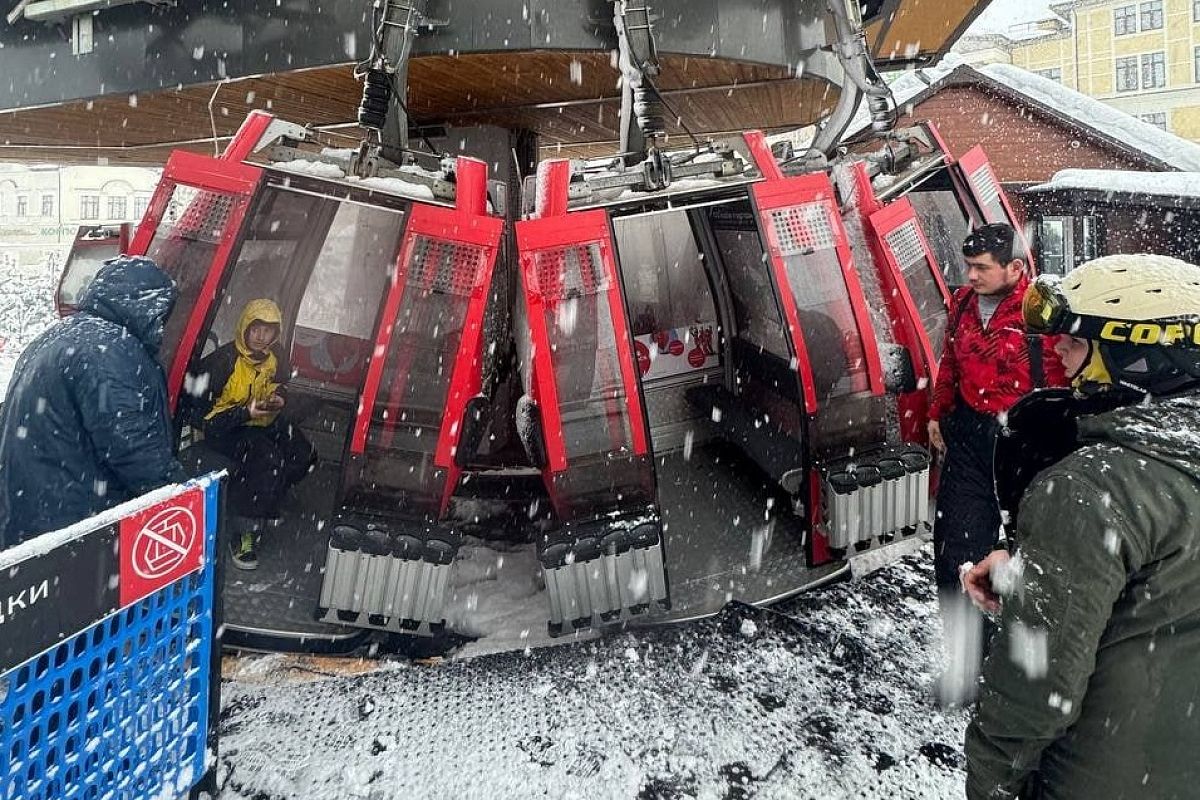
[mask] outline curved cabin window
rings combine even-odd
[[[970,230],[970,223],[954,192],[948,189],[941,190],[912,192],[907,196],[920,222],[947,285],[953,289],[966,284],[965,265],[962,254],[962,244]]]
[[[726,272],[733,303],[736,328],[735,337],[756,349],[789,362],[792,357],[782,317],[754,213],[748,200],[714,207],[708,211],[707,218]]]
[[[948,318],[946,303],[934,273],[935,265],[930,264],[926,249],[921,242],[917,219],[911,219],[885,236],[888,247],[893,253],[900,267],[904,281],[917,307],[917,311],[935,354],[941,354]]]
[[[189,320],[189,314],[182,311],[192,309],[196,304],[223,237],[229,233],[226,229],[234,207],[235,197],[232,193],[208,191],[185,185],[174,185],[164,215],[147,250],[147,255],[176,280],[178,288],[177,310],[168,317],[159,354],[159,361],[169,370]]]
[[[816,201],[769,211],[799,317],[804,342],[807,350],[818,401],[869,390],[869,378],[862,339],[837,249],[837,240],[828,201]]]
[[[359,391],[374,344],[374,327],[395,266],[406,215],[400,202],[394,207],[370,206],[320,192],[317,188],[291,179],[286,184],[274,183],[264,188],[243,229],[243,237],[199,344],[201,357],[234,340],[242,310],[251,299],[270,299],[280,307],[284,322],[278,349],[291,365],[291,382],[285,414],[289,421],[300,426],[328,463],[340,462],[353,424]]]
[[[403,218],[399,211],[344,203],[339,206],[298,309],[292,343],[292,365],[298,378],[319,383],[323,387],[357,392],[364,377],[373,346],[372,337],[381,299],[385,295],[395,260]]]
[[[720,364],[717,313],[702,256],[686,211],[622,217],[614,220],[615,237],[637,356],[644,381],[688,375],[716,367]]]

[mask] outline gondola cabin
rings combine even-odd
[[[606,162],[545,161],[525,189],[523,217],[512,222],[496,212],[511,205],[487,178],[487,165],[465,157],[395,170],[387,177],[353,178],[344,154],[306,151],[287,140],[264,157],[284,123],[255,112],[220,158],[174,153],[128,252],[150,256],[177,279],[182,293],[161,351],[183,461],[198,472],[223,464],[205,445],[192,409],[198,359],[229,341],[244,303],[266,296],[283,309],[283,346],[293,367],[286,417],[316,444],[320,466],[294,493],[285,519],[264,542],[257,573],[225,572],[226,643],[251,647],[336,652],[354,648],[372,633],[437,636],[461,620],[456,571],[465,544],[497,536],[533,553],[531,573],[549,637],[589,635],[607,625],[709,616],[731,599],[764,605],[858,568],[869,569],[917,547],[930,522],[930,457],[924,445],[925,412],[945,331],[950,287],[957,282],[957,245],[970,225],[1012,216],[981,150],[955,162],[930,127],[901,132],[882,154],[846,157],[818,170],[776,158],[760,133],[664,156],[668,186],[646,191]],[[71,261],[63,285],[86,280]]]

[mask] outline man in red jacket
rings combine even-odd
[[[999,418],[1022,396],[1039,386],[1065,386],[1067,382],[1062,364],[1048,338],[1025,335],[1021,305],[1030,276],[1013,227],[997,223],[978,228],[965,239],[963,249],[969,284],[955,295],[930,411],[929,434],[932,446],[943,455],[934,527],[935,571],[949,663],[938,690],[940,701],[948,705],[972,700],[984,638],[981,618],[961,593],[958,574],[961,564],[982,560],[997,543],[1001,520],[994,484],[992,463]]]

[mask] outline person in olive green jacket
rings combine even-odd
[[[963,576],[964,589],[980,607],[1000,615],[1000,627],[984,670],[980,698],[966,737],[967,796],[973,800],[1008,798],[1166,799],[1200,797],[1200,268],[1164,256],[1124,256],[1098,258],[1057,281],[1041,277],[1025,295],[1025,324],[1034,332],[1061,334],[1056,347],[1074,380],[1075,394],[1063,400],[1064,389],[1024,400],[1009,422],[1017,442],[1024,436],[1027,449],[1006,441],[996,451],[1000,500],[1020,498],[1014,523],[1015,554],[997,550]],[[1098,405],[1109,407],[1102,413],[1080,416]]]

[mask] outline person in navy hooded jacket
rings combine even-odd
[[[156,359],[166,323],[178,296],[175,282],[148,258],[122,256],[105,263],[81,297],[77,312],[49,328],[28,346],[16,364],[0,419],[0,547],[7,547],[89,517],[166,484],[186,480],[186,475],[175,457],[164,372]]]

